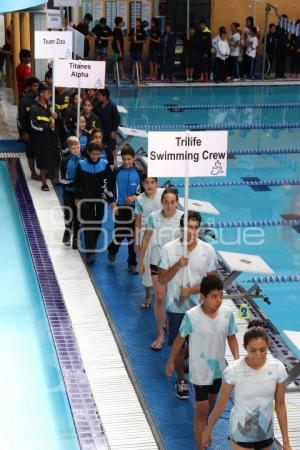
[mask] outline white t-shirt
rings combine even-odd
[[[230,35],[230,56],[237,57],[239,56],[240,52],[240,47],[241,37],[239,33],[237,32]]]
[[[152,197],[147,196],[145,192],[139,195],[136,200],[135,203],[135,214],[138,215],[142,214],[142,219],[141,228],[145,228],[149,215],[153,212],[161,209],[161,201],[162,193],[163,193],[165,189],[163,188],[157,188],[157,190],[156,194]]]
[[[256,56],[257,49],[258,43],[258,39],[256,36],[252,36],[247,39],[247,43],[246,54],[247,55],[252,58],[255,58]]]
[[[148,218],[146,228],[153,230],[150,259],[150,263],[154,265],[159,265],[161,258],[161,251],[163,246],[169,242],[181,236],[180,225],[180,219],[183,213],[177,209],[173,217],[169,218],[165,218],[161,210],[151,213]]]
[[[173,313],[184,313],[194,306],[199,304],[200,294],[193,294],[181,301],[180,296],[181,286],[190,287],[200,286],[201,280],[208,273],[217,269],[217,257],[215,251],[211,245],[198,239],[196,247],[188,254],[189,262],[187,268],[181,268],[171,280],[167,283],[166,298],[166,310]],[[184,254],[184,248],[180,238],[167,243],[162,249],[159,267],[166,270],[173,266]]]
[[[196,306],[186,312],[179,331],[180,337],[185,337],[189,335],[189,366],[190,380],[193,384],[200,385],[212,385],[215,379],[221,379],[225,365],[225,353],[227,336],[235,335],[238,331],[235,318],[233,313],[228,307],[221,305],[215,318],[213,319],[207,316],[202,310],[201,306]]]
[[[231,411],[230,420],[230,435],[233,440],[237,442],[254,442],[266,440],[273,437],[273,401],[277,383],[283,383],[287,378],[287,372],[282,362],[268,355],[266,362],[262,368],[258,370],[250,368],[243,357],[233,363],[224,370],[224,381],[229,384],[234,386],[234,405]]]
[[[230,53],[230,50],[229,45],[227,39],[223,40],[220,38],[216,43],[216,57],[222,59],[222,60],[226,60],[228,57]]]

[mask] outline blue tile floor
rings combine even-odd
[[[192,423],[193,415],[193,398],[187,401],[178,400],[175,396],[174,389],[175,377],[168,379],[164,373],[164,368],[170,350],[166,344],[161,352],[153,352],[149,347],[155,336],[155,330],[153,312],[153,308],[146,310],[139,310],[139,304],[145,298],[140,276],[127,273],[127,255],[125,244],[119,253],[116,261],[113,265],[107,261],[105,253],[99,253],[95,264],[91,269],[91,273],[99,289],[108,308],[111,318],[116,326],[124,348],[132,367],[149,409],[160,433],[166,449],[170,450],[185,449],[192,450],[196,449],[194,439]],[[211,450],[226,450],[231,448],[228,439],[228,424],[229,408],[227,408],[215,429]],[[112,224],[110,218],[105,227],[110,237]],[[103,234],[99,240],[99,246],[103,246]]]

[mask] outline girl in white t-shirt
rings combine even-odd
[[[289,442],[286,410],[285,403],[285,389],[284,382],[287,378],[287,373],[283,364],[278,360],[267,354],[269,343],[268,335],[259,321],[251,321],[244,336],[244,345],[247,355],[237,360],[224,370],[221,396],[214,409],[203,435],[203,447],[207,446],[211,439],[211,432],[214,425],[222,413],[228,402],[231,393],[234,388],[234,404],[230,416],[230,435],[233,450],[253,449],[257,450],[261,449],[270,450],[274,439],[273,414],[273,402],[275,398],[275,409],[282,435],[283,443],[283,450],[292,450]]]
[[[255,66],[256,56],[258,44],[257,31],[256,27],[253,27],[249,32],[248,38],[247,38],[245,55],[244,64],[244,73],[246,77],[250,79],[254,79],[255,73]]]
[[[149,215],[155,211],[161,209],[161,199],[164,188],[158,187],[157,178],[149,177],[145,174],[141,179],[142,185],[145,191],[136,198],[135,205],[135,244],[134,249],[137,254],[140,254],[141,244]],[[140,309],[146,309],[150,307],[151,303],[151,288],[153,284],[152,281],[150,267],[150,261],[151,241],[144,257],[144,265],[143,284],[145,288],[145,300],[140,305]]]
[[[164,307],[165,287],[158,283],[158,269],[161,256],[162,247],[169,242],[181,236],[180,227],[180,219],[183,213],[177,209],[178,201],[178,191],[173,187],[169,187],[164,190],[161,197],[162,209],[154,212],[149,216],[147,222],[140,250],[140,256],[138,266],[138,271],[142,276],[145,272],[144,258],[151,239],[150,264],[153,286],[155,294],[155,315],[157,330],[157,336],[155,340],[151,345],[152,350],[161,350],[163,345],[164,338],[163,334],[164,316]]]

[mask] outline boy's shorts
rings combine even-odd
[[[221,378],[219,379],[215,379],[212,385],[201,385],[203,386],[193,384],[195,391],[196,402],[197,401],[206,401],[208,400],[208,396],[209,394],[216,395],[218,394],[221,388],[222,383],[222,379]]]
[[[183,313],[176,313],[168,312],[167,315],[168,315],[169,325],[168,344],[170,346],[172,346],[179,332],[180,327],[185,314]]]
[[[95,51],[96,57],[100,58],[105,60],[107,58],[108,48],[106,47],[96,47]]]

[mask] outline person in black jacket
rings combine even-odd
[[[94,128],[101,128],[99,118],[94,114],[93,110],[93,106],[91,100],[87,99],[84,99],[82,103],[82,115],[85,119],[86,123],[86,130],[90,135]]]
[[[269,26],[269,31],[266,36],[266,59],[267,57],[266,66],[266,75],[270,76],[273,66],[275,62],[277,49],[277,42],[276,25],[272,22]],[[263,38],[263,44],[265,38]]]
[[[31,174],[31,178],[34,180],[41,180],[40,175],[36,172],[35,163],[35,157],[31,141],[30,111],[31,106],[35,100],[38,94],[39,87],[40,81],[35,77],[31,77],[26,80],[27,89],[23,93],[20,98],[18,109],[17,123],[21,140],[25,143],[25,149],[29,167]]]
[[[197,60],[198,41],[198,37],[196,33],[196,30],[194,26],[190,26],[186,34],[184,41],[184,47],[183,51],[185,64],[186,82],[193,82],[194,80],[193,75],[194,77],[194,70]]]
[[[300,36],[296,36],[295,32],[291,37],[291,76],[295,78],[299,78],[300,74]],[[297,26],[299,26],[300,22],[300,20],[297,20],[295,24]]]
[[[32,146],[36,161],[37,166],[40,170],[42,185],[41,189],[44,191],[49,191],[49,188],[46,177],[47,173],[54,175],[54,181],[56,182],[58,178],[58,142],[55,130],[55,119],[57,118],[57,114],[51,112],[49,105],[51,97],[51,89],[48,85],[41,83],[39,87],[39,98],[31,105],[30,114],[30,119],[31,129],[30,133]]]
[[[76,135],[77,110],[78,104],[78,94],[79,93],[75,92],[70,96],[70,100],[68,108],[65,110],[64,117],[64,125],[66,132],[68,136]]]
[[[288,50],[290,46],[290,35],[285,29],[280,27],[280,25],[279,24],[276,28],[277,45],[276,62],[276,78],[285,78],[285,71],[286,59],[288,54]],[[282,17],[287,19],[287,15],[282,15]]]
[[[67,139],[68,153],[62,158],[60,169],[61,176],[60,183],[63,187],[64,216],[65,220],[65,229],[63,237],[63,242],[66,246],[70,246],[71,242],[71,234],[73,234],[72,249],[78,249],[77,242],[79,228],[79,224],[76,205],[75,204],[74,191],[75,189],[74,184],[75,176],[79,162],[81,158],[80,149],[80,144],[78,138],[75,136],[71,136]]]
[[[162,56],[162,71],[165,80],[167,79],[171,82],[175,81],[174,71],[175,73],[175,56],[176,40],[176,36],[171,25],[167,24],[161,40]]]
[[[114,184],[112,172],[109,164],[107,160],[100,157],[100,145],[91,142],[88,146],[87,151],[87,159],[79,161],[75,177],[75,190],[74,194],[76,206],[79,208],[79,213],[80,223],[83,230],[85,245],[86,261],[89,265],[94,262],[96,257],[96,249],[98,237],[101,231],[106,202],[114,204]]]
[[[207,26],[206,20],[202,19],[199,24],[198,41],[198,63],[199,67],[198,68],[201,75],[197,81],[202,82],[206,82],[209,80],[209,76],[211,71],[211,57],[212,43],[211,32]]]
[[[100,122],[103,135],[103,144],[107,146],[107,152],[108,160],[111,165],[114,164],[115,153],[116,145],[116,135],[118,128],[120,125],[120,115],[117,108],[115,104],[111,102],[110,97],[110,92],[108,88],[104,88],[99,90],[97,94],[98,103],[95,109],[95,113],[98,117]]]

